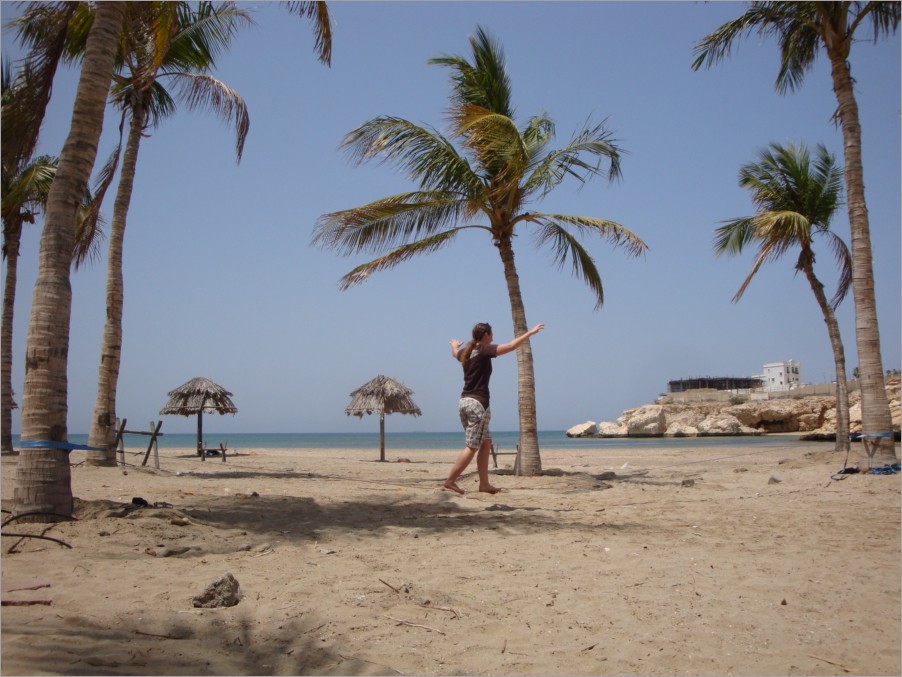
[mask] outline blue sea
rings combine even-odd
[[[694,448],[729,445],[747,447],[786,446],[798,443],[799,437],[791,435],[679,438],[628,438],[624,439],[568,438],[563,431],[539,431],[539,449],[573,449],[580,450],[620,448]],[[230,450],[302,448],[319,449],[378,449],[381,442],[377,432],[336,433],[215,433],[204,435],[207,445],[214,448],[224,441]],[[462,431],[449,432],[385,432],[386,449],[455,449],[463,447],[464,440]],[[196,433],[164,434],[158,438],[158,448],[194,448],[196,444]],[[502,451],[515,451],[519,436],[518,431],[492,431],[495,446]],[[126,434],[124,440],[125,449],[131,451],[146,450],[149,436]],[[68,441],[77,444],[87,444],[87,435],[70,434]],[[13,434],[13,445],[18,446],[19,436]]]

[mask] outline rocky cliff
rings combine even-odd
[[[672,402],[665,397],[654,403],[625,411],[615,422],[585,422],[566,430],[569,437],[667,437],[731,435],[755,435],[769,433],[805,433],[817,438],[835,435],[836,402],[834,397],[810,396],[806,397],[740,401],[739,397],[728,403],[709,402],[693,403]],[[886,383],[894,431],[900,431],[900,379],[896,377]],[[860,391],[850,393],[850,433],[861,432],[861,416]]]

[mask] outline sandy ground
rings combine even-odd
[[[476,493],[475,472],[463,476],[464,497],[438,490],[457,450],[386,452],[390,462],[375,462],[376,451],[248,450],[227,460],[201,461],[188,450],[161,452],[161,470],[136,466],[92,468],[74,451],[72,478],[78,521],[53,525],[45,534],[68,543],[6,537],[6,533],[44,533],[45,525],[10,524],[3,529],[2,574],[3,602],[34,600],[50,603],[2,607],[2,674],[111,675],[165,674],[514,675],[900,675],[900,475],[831,477],[844,460],[824,446],[791,442],[777,448],[611,449],[603,451],[543,450],[544,477],[514,477],[507,456],[492,480],[510,492],[494,495]],[[233,608],[197,609],[191,600],[226,572],[238,579],[243,599]],[[2,458],[2,506],[9,510],[15,481],[15,457]],[[151,507],[131,508],[132,497],[143,497]]]

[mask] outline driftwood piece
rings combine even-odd
[[[424,625],[418,624],[403,620],[399,619],[386,615],[385,617],[396,622],[400,624],[424,629],[436,632],[443,636],[447,634],[442,631],[432,627]]]
[[[0,600],[0,605],[5,606],[21,606],[40,605],[44,605],[48,606],[52,605],[52,600]]]
[[[396,588],[382,579],[380,577],[378,580],[385,585],[395,592],[400,594],[400,589]]]

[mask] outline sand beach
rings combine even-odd
[[[508,491],[493,496],[475,492],[475,467],[461,479],[465,497],[439,489],[458,450],[387,450],[388,463],[375,462],[372,450],[246,449],[226,461],[198,459],[190,449],[161,450],[161,470],[143,466],[135,455],[124,468],[90,468],[72,453],[77,521],[48,525],[8,524],[2,531],[2,675],[233,675],[239,674],[418,675],[900,675],[900,476],[852,475],[838,482],[830,478],[844,463],[827,445],[789,442],[784,446],[749,448],[724,444],[716,447],[589,450],[543,449],[543,477],[514,477],[510,457],[501,457],[492,482]],[[229,608],[196,608],[191,600],[225,573],[238,580],[242,600]],[[9,509],[15,483],[16,457],[2,457],[2,507]],[[10,532],[50,535],[72,547],[44,540],[7,537]]]

